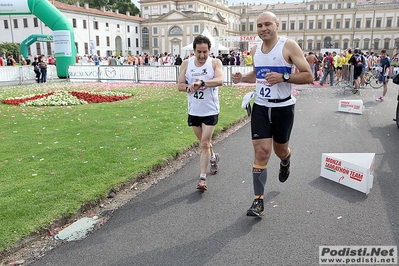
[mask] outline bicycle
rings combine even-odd
[[[379,72],[373,69],[374,70],[368,71],[366,72],[364,76],[365,82],[366,85],[370,85],[372,88],[377,89],[381,88],[383,84],[379,82],[378,78]]]

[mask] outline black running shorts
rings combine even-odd
[[[215,126],[218,122],[218,116],[220,115],[216,114],[218,115],[214,115],[202,117],[196,116],[188,115],[188,126],[200,126],[203,124],[211,126]]]
[[[255,104],[254,103],[251,118],[251,131],[253,140],[258,139],[271,138],[278,143],[283,144],[289,141],[294,121],[294,117],[295,105],[293,105],[282,107],[267,107]]]

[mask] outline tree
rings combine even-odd
[[[140,13],[140,10],[136,7],[134,3],[131,2],[131,0],[120,0],[118,1],[117,1],[111,6],[113,10],[118,9],[120,14],[126,14],[126,11],[129,11],[131,15],[136,15]]]
[[[13,55],[14,59],[17,60],[18,60],[20,53],[20,45],[16,43],[15,43],[4,42],[0,44],[0,55],[5,55],[6,59],[9,55]]]
[[[112,10],[118,9],[120,14],[126,14],[126,11],[129,11],[132,16],[136,15],[140,13],[140,11],[131,0],[82,0],[77,1],[79,2],[80,6],[84,6],[84,3],[88,3],[90,8],[99,9],[99,10],[104,6],[106,10],[109,10],[114,9]],[[78,2],[75,0],[60,0],[60,3],[61,2],[72,5],[76,2]]]

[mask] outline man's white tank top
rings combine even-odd
[[[190,115],[203,117],[208,116],[219,114],[220,108],[219,100],[218,95],[218,87],[207,87],[205,88],[201,88],[194,93],[187,93],[188,101],[188,114]],[[204,65],[200,67],[196,67],[194,63],[195,57],[192,57],[187,60],[189,60],[187,70],[185,76],[186,80],[186,84],[190,84],[196,81],[197,79],[206,81],[214,78],[215,72],[213,68],[212,63],[213,58],[209,57],[208,58]]]
[[[256,90],[254,102],[259,105],[270,107],[280,107],[295,104],[296,100],[291,94],[293,87],[291,83],[283,82],[271,86],[265,79],[266,73],[271,72],[277,72],[282,74],[287,73],[293,73],[294,66],[285,61],[282,52],[287,38],[281,38],[281,36],[276,44],[270,52],[266,54],[261,51],[262,46],[262,42],[259,43],[253,57],[253,62],[255,67],[256,79]],[[283,99],[287,98],[291,95],[291,99],[278,103],[269,102],[268,100]]]

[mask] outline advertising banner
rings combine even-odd
[[[320,176],[362,192],[368,194],[373,185],[373,176],[375,153],[323,153],[322,156]]]
[[[9,14],[7,15],[14,14],[30,14],[31,12],[28,6],[28,1],[26,0],[0,0],[0,15],[3,14]]]
[[[362,114],[364,110],[363,100],[339,100],[338,111],[343,112],[354,113],[358,114]]]

